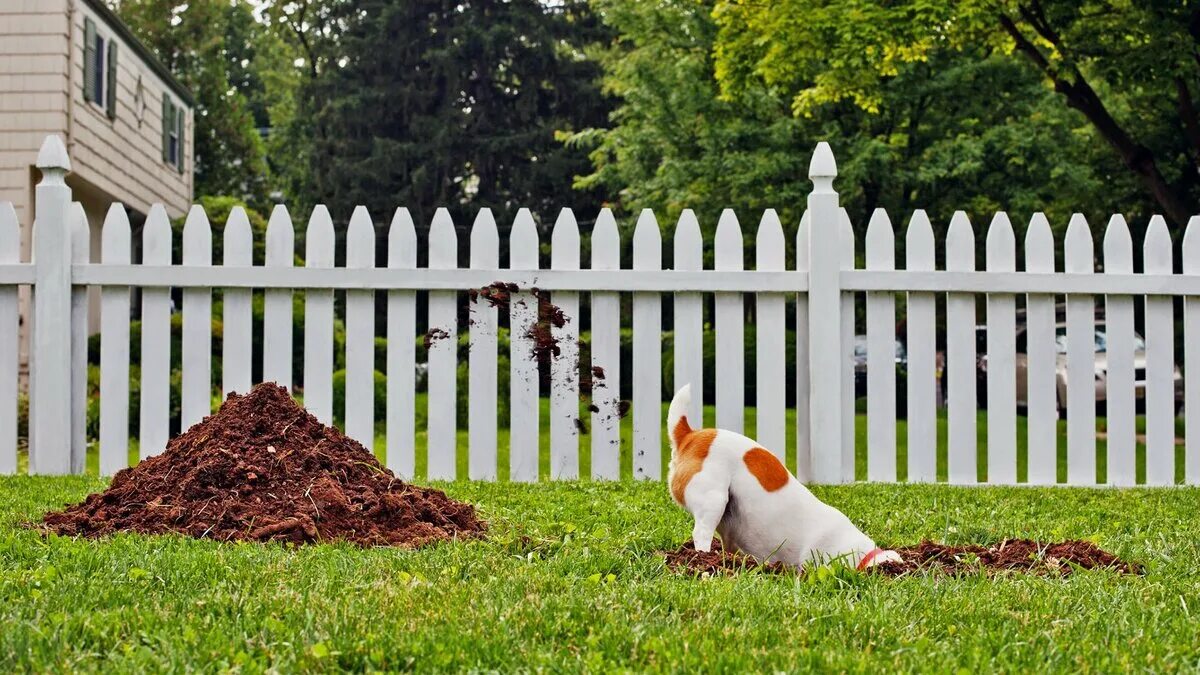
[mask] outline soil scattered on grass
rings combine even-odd
[[[175,533],[215,540],[285,541],[299,543],[342,540],[364,546],[414,547],[438,541],[482,536],[486,528],[471,505],[453,500],[441,491],[404,483],[379,463],[372,453],[334,428],[325,426],[295,403],[286,389],[264,382],[242,397],[232,393],[219,411],[171,441],[163,453],[117,473],[108,490],[88,496],[83,502],[44,516],[42,530],[68,536],[98,537],[121,531],[152,534]]]
[[[665,553],[667,567],[675,572],[698,575],[702,574],[731,576],[740,573],[755,571],[762,573],[786,573],[793,570],[782,563],[775,562],[764,565],[748,555],[733,551],[725,551],[720,540],[714,538],[711,552],[702,552],[695,549],[694,542],[689,541],[677,550]]]
[[[947,546],[926,540],[915,546],[893,548],[904,558],[902,563],[886,562],[869,568],[867,572],[893,577],[924,571],[933,571],[950,575],[983,573],[991,576],[1006,572],[1066,576],[1076,569],[1107,569],[1124,574],[1141,574],[1145,571],[1140,565],[1124,561],[1089,542],[1072,540],[1056,543],[1045,543],[1022,539],[1010,539],[988,547],[975,545]],[[763,565],[745,554],[723,550],[719,540],[714,539],[712,552],[698,552],[690,541],[678,549],[665,553],[666,564],[672,571],[689,574],[729,575],[750,571],[780,573],[795,571],[779,562]]]
[[[902,563],[884,562],[870,569],[891,577],[922,570],[933,570],[951,574],[985,572],[989,574],[1011,571],[1040,575],[1068,575],[1076,569],[1108,569],[1125,574],[1143,574],[1144,570],[1141,565],[1125,561],[1087,541],[1071,540],[1054,543],[1039,542],[1026,539],[1010,539],[987,547],[978,545],[948,546],[926,540],[915,546],[893,548],[904,558]]]

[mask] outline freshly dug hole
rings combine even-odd
[[[1009,539],[989,547],[971,545],[955,547],[939,544],[926,540],[915,546],[892,548],[904,558],[902,563],[887,562],[869,568],[868,572],[892,577],[929,570],[951,575],[981,572],[990,576],[1009,571],[1040,575],[1068,575],[1075,569],[1108,569],[1125,574],[1143,574],[1141,565],[1124,561],[1089,542],[1073,540],[1056,543],[1045,543],[1024,539]],[[731,575],[748,571],[764,573],[795,573],[794,569],[777,562],[764,565],[741,553],[723,550],[719,540],[713,540],[713,551],[706,553],[696,551],[693,542],[688,542],[678,549],[665,553],[666,565],[674,572],[689,574]]]
[[[471,505],[451,499],[441,491],[401,482],[358,442],[325,425],[295,403],[285,388],[265,382],[243,396],[231,394],[219,411],[171,441],[163,453],[117,473],[108,490],[88,496],[83,502],[44,516],[42,529],[59,535],[97,537],[117,532],[176,533],[213,540],[287,541],[301,543],[340,540],[364,546],[414,547],[437,541],[481,536],[486,528]]]

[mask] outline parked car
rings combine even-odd
[[[856,335],[854,339],[853,357],[854,363],[855,398],[861,398],[867,395],[867,335]],[[905,346],[900,340],[895,340],[895,357],[897,384],[896,389],[897,412],[902,416],[907,412],[906,396],[907,392],[906,380],[907,374],[907,352]]]
[[[1067,342],[1065,312],[1060,305],[1055,329],[1056,355],[1055,363],[1056,385],[1056,402],[1060,416],[1065,416],[1067,401]],[[1108,338],[1105,321],[1102,314],[1095,319],[1095,395],[1097,407],[1103,411],[1107,402],[1107,392]],[[1019,312],[1017,319],[1016,342],[1016,388],[1017,406],[1027,407],[1028,375],[1027,329],[1023,312]],[[1134,332],[1133,340],[1134,392],[1135,401],[1139,410],[1143,409],[1146,389],[1146,346],[1142,336]],[[989,364],[986,356],[987,326],[976,326],[978,375],[977,394],[981,408],[985,408],[987,403],[987,372]],[[1183,377],[1177,365],[1174,370],[1175,409],[1177,413],[1181,409],[1183,398]]]

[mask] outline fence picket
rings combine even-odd
[[[689,422],[697,428],[704,426],[703,412],[704,386],[703,344],[704,338],[703,311],[705,298],[699,293],[675,293],[674,298],[674,378],[672,392],[677,391],[686,384],[691,384],[691,406],[687,412]],[[693,209],[686,209],[681,213],[673,238],[674,269],[679,270],[703,270],[703,240],[698,221]]]
[[[335,357],[333,333],[334,315],[334,295],[332,289],[308,289],[305,293],[304,361],[303,378],[305,407],[324,424],[331,425],[334,421],[333,410],[332,377]],[[333,222],[325,205],[316,205],[310,217],[305,234],[305,267],[326,269],[334,267],[335,237]]]
[[[369,450],[374,449],[375,294],[373,290],[356,290],[346,291],[346,361],[344,421],[346,435],[358,441]],[[369,269],[375,267],[375,234],[373,222],[365,207],[359,205],[352,213],[347,232],[346,267],[350,269]]]
[[[287,289],[267,289],[264,293],[263,381],[274,382],[290,390],[292,383],[292,350],[293,340],[292,307],[292,291]],[[295,249],[293,224],[286,207],[276,204],[269,219],[266,235],[265,263],[267,267],[293,267]]]
[[[1026,374],[1027,432],[1027,478],[1029,483],[1037,485],[1049,485],[1057,482],[1057,377],[1055,337],[1056,312],[1054,294],[1029,293],[1026,300],[1026,343],[1027,361]],[[1055,243],[1049,223],[1044,214],[1037,213],[1032,217],[1025,239],[1026,271],[1032,273],[1052,273],[1055,269]]]
[[[909,362],[907,389],[908,415],[907,419],[908,477],[910,481],[931,482],[936,480],[936,420],[935,397],[936,389],[935,354],[936,344],[935,325],[936,311],[934,294],[922,292],[908,292],[907,299],[906,344]],[[928,218],[924,210],[916,210],[910,220],[906,233],[906,270],[930,271],[934,269],[934,235]]]
[[[1146,484],[1151,485],[1173,485],[1175,481],[1174,453],[1175,435],[1174,430],[1175,404],[1174,359],[1174,299],[1168,296],[1147,296],[1145,300],[1146,366],[1145,412],[1146,416]],[[1146,274],[1173,274],[1173,243],[1163,216],[1156,215],[1151,218],[1144,242],[1144,265]]]
[[[966,293],[946,293],[946,350],[948,469],[948,478],[951,483],[968,484],[977,482],[977,408],[978,396],[976,380],[977,357],[976,340],[976,297]],[[975,238],[972,226],[965,212],[957,211],[952,216],[946,239],[946,270],[951,271],[975,271]]]
[[[895,297],[891,291],[866,293],[867,348],[867,447],[868,451],[867,472],[868,480],[889,482],[897,480],[896,451],[896,392]],[[895,270],[895,238],[893,228],[884,209],[878,208],[873,212],[867,227],[865,246],[867,270]]]
[[[636,292],[633,298],[632,406],[633,410],[633,475],[635,479],[658,479],[661,475],[661,430],[663,426],[661,400],[661,295],[656,292]],[[662,266],[661,233],[653,212],[645,208],[639,216],[633,236],[633,270],[660,270]]]
[[[429,292],[428,321],[429,325],[428,372],[428,473],[429,479],[455,479],[457,470],[457,409],[456,392],[458,327],[457,322],[457,293],[453,291]],[[450,214],[445,208],[439,208],[435,214],[429,231],[429,267],[433,269],[457,269],[457,237]]]
[[[211,351],[212,291],[207,288],[185,288],[183,294],[181,430],[186,430],[211,413]],[[183,230],[183,264],[187,266],[212,266],[212,240],[211,227],[202,206],[194,205],[189,211]]]
[[[591,417],[592,477],[599,479],[616,479],[620,477],[620,384],[621,380],[620,359],[620,295],[612,292],[594,292],[591,296],[591,397],[593,408]],[[615,219],[611,210],[605,207],[600,213],[595,223],[591,240],[592,254],[591,269],[620,270],[620,237]]]
[[[525,482],[537,481],[539,474],[540,415],[539,404],[539,373],[530,332],[538,319],[538,299],[526,289],[510,296],[510,477],[512,481]],[[539,266],[539,236],[531,212],[522,207],[515,218],[510,237],[510,268],[514,270],[537,270]]]
[[[1133,485],[1136,481],[1135,448],[1135,433],[1134,306],[1132,297],[1127,295],[1106,295],[1105,326],[1107,338],[1105,387],[1107,415],[1107,483],[1122,486]],[[1123,216],[1116,214],[1110,219],[1103,239],[1104,272],[1110,274],[1133,274],[1133,247],[1129,229]]]
[[[989,367],[987,373],[988,422],[987,427],[987,474],[989,484],[1015,484],[1017,480],[1017,459],[1015,337],[1015,296],[1011,294],[988,293],[986,303],[987,358],[989,365],[1000,364],[1000,367]],[[1012,272],[1016,270],[1015,236],[1010,220],[1005,212],[997,212],[993,218],[985,238],[987,271]]]
[[[69,464],[71,474],[79,474],[84,472],[86,465],[87,442],[88,356],[88,330],[77,328],[88,326],[89,301],[87,286],[73,285],[71,289],[71,324],[73,328],[70,335],[71,355],[71,442]],[[69,208],[71,247],[71,262],[76,265],[89,263],[90,247],[90,226],[81,202],[73,202]]]
[[[232,392],[247,393],[252,383],[252,289],[231,288],[224,291],[222,317],[223,328],[222,355],[223,394],[227,396]],[[223,232],[223,266],[248,267],[253,265],[253,235],[246,211],[240,205],[231,210]]]
[[[744,426],[744,367],[745,363],[744,332],[745,319],[744,298],[741,293],[715,293],[714,298],[715,342],[716,361],[723,367],[716,369],[716,427],[740,433]],[[724,209],[719,219],[714,242],[714,266],[716,271],[741,271],[743,267],[743,239],[738,221],[733,209]]]
[[[16,286],[0,286],[0,474],[14,474],[17,469],[17,413],[19,353],[18,336],[19,317],[18,310],[18,295]],[[20,263],[20,229],[15,210],[11,202],[0,202],[0,265]]]
[[[157,455],[165,449],[169,434],[170,372],[171,347],[170,330],[171,301],[168,287],[148,287],[142,291],[142,329],[140,370],[141,374],[139,410],[139,439],[141,460]],[[172,252],[172,231],[166,211],[160,203],[151,207],[143,231],[142,260],[144,265],[170,265]]]
[[[809,347],[809,304],[807,292],[796,294],[795,304],[796,393],[795,406],[796,445],[795,475],[802,483],[812,480],[812,472],[810,408]],[[807,272],[809,267],[809,216],[806,210],[800,220],[796,235],[796,271]]]
[[[756,372],[755,403],[757,415],[756,441],[783,460],[787,458],[785,415],[786,397],[785,371],[779,367],[786,362],[786,340],[785,295],[777,293],[757,293],[756,298]],[[755,238],[756,270],[781,271],[785,269],[785,249],[782,225],[774,209],[767,209],[763,215]]]
[[[579,474],[579,437],[577,425],[579,421],[579,295],[575,292],[556,291],[551,294],[551,302],[561,309],[566,323],[562,326],[551,325],[551,331],[560,352],[551,357],[550,422],[551,478],[575,479]],[[551,240],[551,269],[580,269],[580,238],[576,220],[571,209],[562,209],[552,231]]]
[[[105,286],[101,291],[100,417],[99,425],[99,473],[103,476],[111,475],[128,466],[128,456],[130,333],[130,288],[121,286]],[[131,228],[124,206],[115,202],[108,210],[101,234],[101,259],[103,264],[124,265],[131,263]],[[0,386],[4,382],[0,375]]]
[[[1067,368],[1067,482],[1074,485],[1094,484],[1096,477],[1095,374],[1095,313],[1094,296],[1089,294],[1068,294],[1066,312]],[[1094,250],[1090,229],[1082,214],[1074,214],[1069,222],[1064,245],[1064,268],[1067,273],[1094,274]]]
[[[498,324],[496,307],[486,300],[477,297],[469,303],[469,330],[468,431],[469,477],[473,480],[495,480],[497,473],[497,338]],[[478,212],[470,234],[470,268],[497,269],[499,265],[499,237],[495,221],[490,209],[484,208]]]
[[[388,296],[387,325],[387,386],[386,461],[388,468],[402,479],[411,479],[415,473],[415,378],[416,294],[412,291],[389,291]],[[388,267],[394,269],[412,269],[416,268],[417,242],[414,224],[407,208],[397,208],[391,223],[388,238]]]
[[[1188,297],[1185,301],[1184,364],[1185,386],[1185,483],[1192,485],[1200,484],[1200,297]],[[1183,274],[1200,275],[1200,215],[1190,219],[1185,232],[1182,247]]]
[[[842,291],[841,296],[840,364],[842,401],[841,430],[841,482],[850,482],[855,480],[856,429],[857,417],[855,413],[854,366],[853,355],[855,330],[855,292]],[[855,270],[855,250],[856,242],[852,223],[845,208],[840,208],[840,270]]]

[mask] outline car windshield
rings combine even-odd
[[[1107,338],[1106,331],[1102,329],[1095,329],[1095,351],[1100,353],[1107,352]],[[1063,354],[1067,353],[1067,339],[1065,327],[1058,327],[1056,334],[1056,347],[1058,353]],[[1133,338],[1134,351],[1145,351],[1145,344],[1143,338],[1135,332]]]

